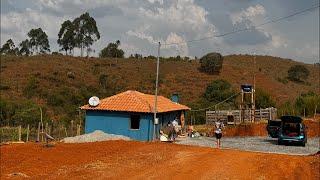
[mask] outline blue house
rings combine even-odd
[[[158,96],[157,107],[157,114],[158,122],[154,123],[154,95],[150,95],[135,91],[127,91],[104,99],[103,98],[97,106],[84,105],[80,108],[86,111],[85,124],[85,133],[90,133],[96,130],[101,130],[107,133],[127,136],[133,139],[143,141],[149,141],[159,137],[160,128],[176,118],[177,118],[180,124],[184,125],[184,119],[185,111],[190,110],[190,108],[173,101],[162,96]]]

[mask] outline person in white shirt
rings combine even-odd
[[[214,133],[215,131],[215,136],[217,140],[216,143],[217,141],[217,148],[220,148],[221,143],[220,140],[222,136],[222,129],[224,128],[224,124],[219,120],[215,122],[215,129]]]
[[[177,131],[178,133],[177,129],[178,123],[177,119],[175,119],[171,122],[172,128],[172,140],[174,141],[177,136]]]

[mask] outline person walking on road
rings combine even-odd
[[[215,122],[215,129],[214,133],[215,131],[215,136],[217,140],[216,143],[217,141],[217,148],[220,148],[221,144],[220,140],[222,137],[222,130],[224,127],[223,121],[222,123],[219,119],[218,121]]]

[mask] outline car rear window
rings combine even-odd
[[[272,126],[280,126],[281,125],[281,121],[269,121],[269,125]]]

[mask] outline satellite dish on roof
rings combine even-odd
[[[100,101],[98,97],[94,96],[92,96],[89,100],[89,105],[94,107],[98,105],[99,105]]]

